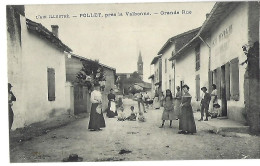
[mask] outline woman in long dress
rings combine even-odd
[[[218,114],[217,109],[214,109],[213,105],[216,104],[218,104],[218,99],[216,86],[214,83],[212,86],[211,98],[210,105],[210,110],[209,108],[210,112],[209,110],[211,116],[215,114],[216,116]]]
[[[116,101],[115,100],[116,95],[115,97],[115,94],[112,92],[114,92],[112,88],[110,91],[110,95],[109,93],[107,97],[108,99],[108,106],[107,113],[107,117],[111,118],[115,118],[113,117],[117,116],[117,111],[116,110],[115,103],[113,104],[115,105],[112,105],[113,106],[115,107],[113,108],[114,110],[111,110],[111,109],[111,103]]]
[[[179,130],[178,134],[191,134],[196,133],[196,127],[193,113],[191,105],[191,100],[192,96],[190,95],[188,91],[189,91],[189,87],[186,85],[182,86],[184,94],[182,95],[181,108],[181,112],[179,122]]]
[[[180,107],[182,95],[181,94],[180,88],[178,85],[176,88],[177,92],[175,97],[174,110],[176,116],[176,120],[178,120],[180,117]]]
[[[92,131],[98,131],[102,129],[99,129],[105,127],[105,122],[102,111],[102,95],[100,91],[100,86],[97,82],[95,85],[94,83],[94,91],[91,92],[91,99],[90,99],[92,104],[91,105],[90,119],[88,129],[90,129]]]
[[[159,96],[156,92],[153,102],[153,105],[154,109],[160,109],[160,105]]]

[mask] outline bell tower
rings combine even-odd
[[[139,51],[139,53],[137,65],[137,71],[143,81],[143,61],[142,60],[141,51]]]

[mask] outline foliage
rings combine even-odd
[[[99,83],[106,80],[105,77],[104,68],[100,65],[98,60],[92,61],[94,60],[81,60],[82,62],[83,67],[82,68],[77,74],[76,77],[79,83],[88,87],[88,89],[92,89],[91,88],[95,83]],[[105,85],[100,85],[103,86]]]

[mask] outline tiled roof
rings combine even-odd
[[[66,45],[57,37],[51,32],[41,24],[39,23],[37,23],[29,19],[26,19],[26,23],[28,30],[35,33],[41,37],[45,38],[47,41],[55,45],[59,48],[63,50],[64,51],[68,52],[72,52],[72,49],[71,49]]]

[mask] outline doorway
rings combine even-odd
[[[222,112],[222,116],[227,116],[227,103],[226,88],[226,78],[225,76],[226,72],[225,65],[224,65],[222,66],[221,67],[221,86],[220,84],[221,90],[221,98]]]

